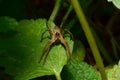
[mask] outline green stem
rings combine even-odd
[[[55,4],[54,8],[49,19],[49,20],[54,21],[60,8],[61,2],[61,0],[57,0]]]
[[[79,3],[78,0],[71,0],[73,7],[78,17],[84,32],[85,32],[85,34],[91,49],[94,57],[97,65],[98,65],[99,70],[101,74],[102,80],[107,80],[106,74],[105,71],[104,64],[103,63],[98,49],[94,38],[91,31],[88,23],[83,12]]]
[[[55,72],[55,76],[57,80],[62,80],[60,74],[56,73]]]
[[[73,8],[72,9],[72,5],[70,5],[68,10],[62,20],[61,25],[60,23],[61,26],[64,25],[65,22]]]

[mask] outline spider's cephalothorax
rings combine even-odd
[[[54,30],[53,31],[52,38],[56,41],[60,41],[60,40],[62,37],[61,31],[58,26],[55,26]]]
[[[61,29],[57,26],[55,26],[53,30],[49,29],[44,32],[43,31],[42,37],[43,37],[44,33],[48,31],[49,31],[51,38],[47,43],[45,46],[45,47],[42,54],[40,58],[40,59],[39,63],[41,61],[43,57],[45,57],[44,60],[45,63],[46,59],[46,58],[49,52],[49,50],[52,44],[56,42],[59,42],[63,44],[66,50],[67,56],[69,61],[71,55],[70,51],[69,46],[65,39],[63,38],[64,32],[68,32],[71,36],[71,33],[67,30],[66,30],[62,33]],[[42,39],[42,38],[41,38],[41,39]]]

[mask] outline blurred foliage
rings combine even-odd
[[[85,48],[82,42],[77,40],[75,40],[74,43],[73,53],[72,56],[75,60],[82,61],[85,59]],[[76,48],[77,48],[77,49],[76,50]]]
[[[67,64],[63,69],[63,70],[62,74],[63,72],[62,76],[62,80],[69,80],[67,79],[72,80],[102,80],[99,73],[96,71],[98,70],[96,70],[91,66],[85,63],[86,62],[77,61],[73,59],[72,59],[69,64]]]
[[[108,80],[119,80],[120,78],[120,60],[119,63],[111,67],[112,66],[108,66],[106,69],[106,71],[108,78]]]

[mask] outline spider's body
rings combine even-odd
[[[58,26],[55,26],[54,31],[53,29],[52,36],[53,40],[57,41],[61,41],[60,40],[62,37],[61,31]]]
[[[49,50],[52,44],[56,42],[59,42],[63,44],[66,49],[66,54],[67,52],[68,61],[70,59],[70,55],[71,55],[68,43],[66,41],[63,37],[64,32],[63,34],[61,30],[58,26],[55,26],[53,30],[49,29],[44,32],[43,31],[42,38],[44,34],[46,31],[49,31],[51,38],[47,43],[45,46],[45,47],[41,56],[40,60],[40,62],[42,58],[45,57],[44,60],[45,62],[46,60],[46,58],[49,52]],[[69,33],[71,33],[67,30],[64,30]]]

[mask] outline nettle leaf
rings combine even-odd
[[[80,62],[74,59],[72,59],[70,63],[63,68],[62,77],[63,79],[61,80],[102,80],[99,73],[96,71],[98,70],[96,70],[91,66],[84,62]]]
[[[49,52],[45,65],[38,63],[44,47],[48,40],[50,40],[49,36],[50,36],[48,32],[44,35],[43,41],[40,44],[40,39],[42,34],[47,28],[45,19],[29,20],[23,20],[19,22],[18,22],[15,20],[14,22],[12,18],[2,19],[0,17],[0,25],[5,27],[1,27],[3,28],[7,28],[7,30],[6,29],[2,29],[7,31],[6,32],[2,33],[4,32],[1,30],[2,34],[6,34],[1,37],[0,38],[0,66],[4,67],[7,74],[11,75],[14,78],[11,80],[28,80],[37,77],[48,75],[60,74],[62,68],[66,63],[67,58],[65,49],[61,44],[52,46]],[[66,39],[70,45],[70,48],[72,52],[73,43],[68,36]],[[16,32],[10,35],[9,35],[8,31],[13,32],[11,31],[15,31]],[[15,25],[13,29],[11,26],[11,25]],[[8,20],[10,23],[11,24],[6,23]],[[4,21],[5,19],[5,23]],[[11,37],[8,37],[9,36]]]
[[[119,65],[115,65],[112,67],[107,67],[106,70],[107,75],[108,79],[109,80],[119,80],[120,78],[120,60],[118,64]]]

